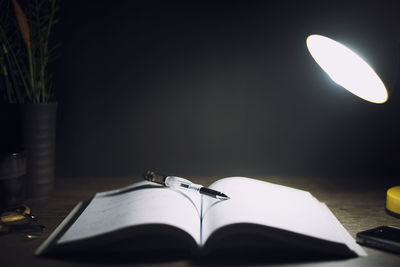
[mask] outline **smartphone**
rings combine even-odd
[[[357,243],[368,246],[392,252],[399,253],[400,255],[400,228],[392,226],[382,226],[357,233],[356,237]]]

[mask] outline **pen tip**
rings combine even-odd
[[[225,194],[220,192],[217,196],[218,199],[223,200],[227,200],[231,198],[229,197]]]

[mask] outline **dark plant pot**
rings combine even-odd
[[[20,140],[20,105],[14,104],[0,103],[0,130],[1,128],[0,134],[1,138],[0,139],[0,155],[6,155],[11,154],[15,152],[21,151]]]
[[[25,199],[26,193],[26,157],[24,151],[19,153],[15,153],[7,154],[0,155],[0,210],[8,208],[15,207],[22,204]]]
[[[57,103],[53,102],[54,103],[32,104],[25,104],[21,105],[21,134],[22,148],[26,151],[27,157],[27,198],[47,196],[53,188],[54,184],[55,154],[56,123],[57,107]]]

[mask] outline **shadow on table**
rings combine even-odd
[[[342,260],[354,257],[355,256],[344,256],[316,253],[309,253],[273,251],[242,250],[234,250],[215,252],[205,257],[199,257],[191,260],[194,265],[218,265],[222,266],[227,265],[231,266],[232,265],[262,264],[271,263],[277,264],[298,263],[308,263],[326,261]]]
[[[214,265],[227,266],[248,264],[285,263],[305,263],[340,260],[351,258],[353,256],[342,256],[323,254],[309,253],[283,252],[273,251],[239,250],[221,251],[206,255],[192,255],[186,251],[166,251],[129,252],[92,252],[57,255],[51,256],[51,258],[70,262],[99,264],[103,265],[122,264],[144,264],[171,263],[179,261],[184,261],[194,265]]]

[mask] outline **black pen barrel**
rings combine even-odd
[[[202,194],[213,197],[214,198],[220,199],[223,198],[221,199],[229,198],[226,195],[218,191],[214,190],[213,190],[205,187],[201,187],[203,188],[200,188],[199,192],[201,193],[199,194]]]

